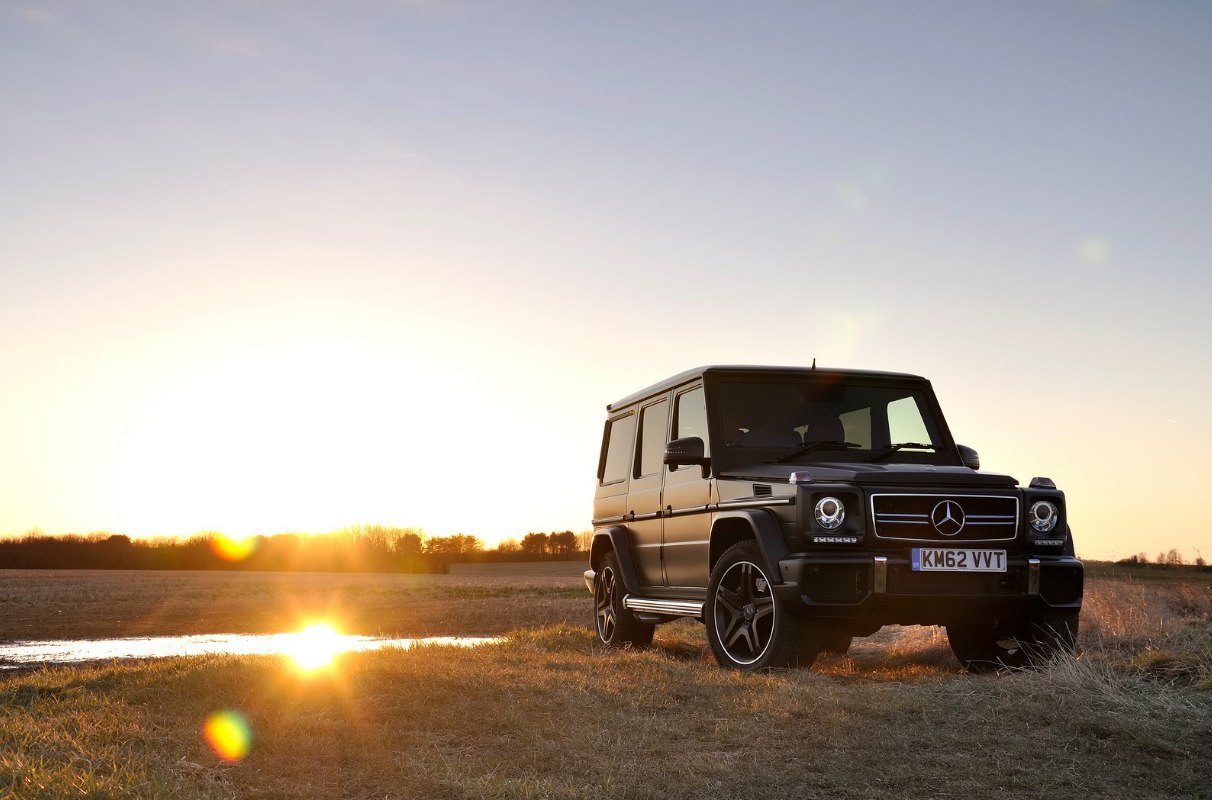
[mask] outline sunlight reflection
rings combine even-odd
[[[317,623],[309,625],[301,631],[291,636],[291,641],[285,646],[285,652],[299,669],[305,672],[310,672],[329,666],[333,661],[336,655],[349,649],[346,639],[329,623]]]
[[[248,753],[251,745],[252,736],[250,724],[238,711],[226,710],[210,715],[203,725],[203,735],[207,743],[221,760],[232,763],[241,761]]]
[[[65,640],[0,642],[0,671],[31,665],[69,664],[96,661],[192,656],[211,654],[244,655],[287,655],[302,650],[299,632],[271,634],[203,634],[156,637],[137,637],[97,640]],[[362,652],[390,648],[408,650],[418,646],[450,646],[473,647],[501,641],[501,637],[461,637],[385,638],[351,634],[335,634],[333,642],[340,652]],[[321,639],[329,641],[325,634]]]

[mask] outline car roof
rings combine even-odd
[[[807,367],[747,365],[708,365],[684,371],[627,396],[607,406],[607,411],[611,412],[681,385],[694,381],[707,374],[759,375],[796,377],[809,376],[835,379],[853,377],[900,380],[925,381],[924,377],[912,374],[880,371]]]

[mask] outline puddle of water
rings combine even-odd
[[[151,658],[213,654],[246,655],[293,655],[299,652],[302,642],[300,633],[281,633],[277,634],[217,634],[96,640],[28,641],[0,643],[0,670],[39,664],[63,664],[102,660]],[[332,653],[369,651],[387,647],[406,649],[422,645],[475,646],[503,641],[503,637],[433,637],[406,639],[386,639],[367,636],[333,633],[323,644]]]

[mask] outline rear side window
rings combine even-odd
[[[636,414],[632,411],[608,421],[604,437],[605,447],[599,478],[602,485],[620,482],[627,479],[632,462],[632,445],[635,437]]]
[[[640,462],[636,477],[652,475],[659,472],[663,463],[668,402],[662,401],[642,409],[642,417],[640,443]]]

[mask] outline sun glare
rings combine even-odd
[[[285,651],[296,667],[305,672],[311,672],[329,666],[337,655],[346,649],[344,638],[333,626],[327,623],[318,623],[309,625],[301,631],[293,635],[292,640]]]
[[[249,557],[257,547],[257,540],[254,536],[240,537],[230,536],[226,534],[217,534],[210,539],[211,548],[216,555],[227,561],[241,561]]]

